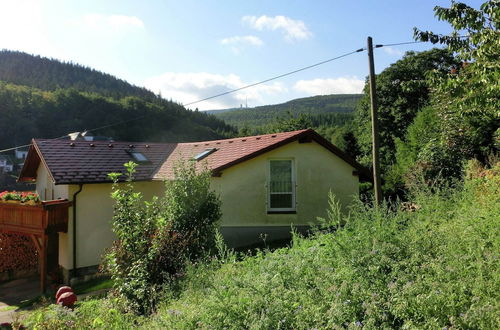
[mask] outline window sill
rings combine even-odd
[[[290,211],[267,211],[267,214],[294,214],[298,213],[294,210]]]

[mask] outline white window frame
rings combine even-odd
[[[285,212],[296,211],[296,177],[295,162],[293,158],[273,158],[268,160],[268,168],[267,199],[267,208],[268,212]],[[285,161],[283,160],[290,161],[291,165],[292,189],[292,207],[288,208],[271,208],[271,194],[280,194],[278,193],[271,193],[271,163],[274,161]]]

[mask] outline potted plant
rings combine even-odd
[[[0,200],[1,200],[8,203],[20,203],[21,201],[21,197],[18,193],[14,191],[14,192],[5,191],[1,193],[0,194]]]
[[[35,192],[18,192],[14,191],[10,192],[9,191],[5,191],[0,193],[0,201],[10,203],[20,203],[28,205],[35,205],[39,203],[40,199],[37,193]]]
[[[22,192],[21,195],[21,202],[28,205],[35,205],[39,203],[40,201],[39,195],[35,192]]]

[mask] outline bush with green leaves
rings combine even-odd
[[[488,170],[475,161],[468,166],[466,182],[463,187],[430,191],[425,187],[414,195],[411,205],[395,203],[372,209],[361,203],[353,204],[349,214],[342,213],[333,197],[329,215],[315,234],[307,238],[294,236],[293,246],[273,251],[259,251],[253,256],[238,257],[223,246],[219,235],[220,258],[207,262],[187,265],[185,275],[178,283],[179,292],[163,299],[153,316],[145,317],[122,312],[117,306],[124,304],[123,299],[110,298],[79,302],[74,312],[62,311],[53,307],[38,310],[30,316],[28,326],[40,329],[77,328],[206,329],[339,329],[347,328],[390,329],[500,329],[500,239],[500,163]]]
[[[410,208],[407,204],[393,204],[372,209],[360,203],[353,206],[348,216],[339,211],[338,204],[334,202],[321,231],[309,238],[295,237],[292,247],[269,252],[262,252],[238,262],[233,259],[218,265],[208,265],[203,268],[191,268],[184,282],[184,291],[178,299],[166,301],[145,327],[181,329],[199,328],[256,329],[303,329],[318,328],[333,329],[365,327],[371,329],[384,328],[453,329],[466,328],[497,329],[500,325],[500,291],[498,254],[500,250],[500,163],[492,170],[486,170],[472,177],[462,188],[418,192]]]
[[[437,145],[442,149],[435,152],[436,160],[434,168],[436,173],[442,163],[447,163],[451,159],[458,163],[475,158],[485,163],[491,154],[498,154],[500,145],[500,62],[497,57],[500,52],[500,0],[487,0],[476,9],[464,3],[452,1],[451,5],[447,8],[438,6],[434,8],[435,16],[440,20],[448,22],[454,30],[450,35],[441,35],[433,32],[414,29],[415,39],[446,45],[449,50],[456,53],[458,59],[462,61],[461,65],[444,76],[431,76],[431,84],[433,88],[432,105],[435,109],[438,119],[436,126],[439,130],[437,143],[433,141],[422,141],[426,149],[432,149],[433,145]],[[459,177],[462,172],[452,171],[449,176]],[[445,156],[439,160],[439,154]],[[423,154],[424,160],[429,155]]]
[[[221,215],[219,198],[210,189],[210,173],[206,171],[197,172],[194,162],[181,164],[175,169],[175,179],[165,182],[165,195],[159,198],[155,196],[151,202],[144,202],[140,192],[135,192],[132,180],[136,165],[131,161],[125,165],[128,175],[127,182],[124,187],[118,183],[119,173],[109,174],[114,181],[112,197],[115,201],[112,229],[118,238],[105,257],[105,269],[111,274],[116,291],[128,301],[130,310],[140,314],[149,314],[154,311],[160,296],[183,274],[186,261],[194,261],[206,255],[214,245],[218,221]]]

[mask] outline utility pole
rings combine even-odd
[[[374,191],[375,201],[377,206],[381,205],[382,198],[380,177],[379,156],[379,143],[378,120],[377,110],[376,89],[375,74],[373,52],[372,38],[368,36],[367,41],[367,47],[369,62],[369,71],[370,93],[371,108],[372,126],[372,153],[373,169]]]

